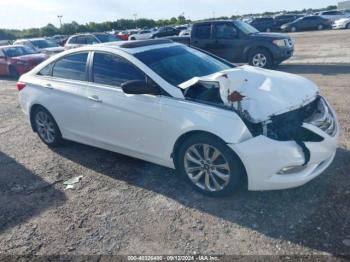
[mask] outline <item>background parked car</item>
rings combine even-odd
[[[55,39],[56,43],[60,45],[60,46],[64,46],[64,45],[66,42],[68,38],[68,36],[62,35],[56,35],[52,37]]]
[[[328,29],[332,27],[332,22],[329,20],[320,16],[306,16],[293,21],[293,22],[282,25],[281,28],[282,31],[293,32],[305,30],[319,30]]]
[[[48,55],[51,55],[64,51],[64,48],[58,45],[56,42],[48,40],[44,38],[34,38],[32,39],[24,39],[16,40],[14,43],[14,45],[25,45],[30,47],[42,53],[44,53]]]
[[[130,35],[128,38],[128,40],[144,40],[152,38],[153,34],[151,30],[142,30],[138,32],[138,33]]]
[[[86,34],[79,34],[71,36],[67,41],[64,48],[66,49],[70,49],[80,47],[86,45],[96,44],[110,42],[120,41],[120,39],[115,36],[111,34],[101,33],[91,33]]]
[[[349,14],[346,13],[341,11],[334,10],[332,11],[328,11],[320,12],[319,15],[324,18],[325,18],[333,22],[340,19],[350,17]]]
[[[173,36],[178,34],[178,32],[175,28],[171,27],[162,27],[160,28],[156,31],[153,33],[152,38],[157,38],[169,36]]]
[[[274,17],[274,25],[275,29],[280,30],[280,27],[285,24],[292,22],[301,17],[302,16],[291,14],[287,14],[283,15],[278,15]]]
[[[264,17],[262,18],[255,18],[250,22],[250,26],[251,25],[261,32],[269,32],[273,31],[275,27],[274,20],[272,17]]]
[[[332,29],[350,29],[350,18],[344,18],[337,20],[333,23],[332,27],[334,28]]]
[[[185,30],[182,30],[179,34],[179,36],[190,36],[191,34],[192,28],[189,28]]]
[[[182,26],[176,26],[175,28],[177,31],[178,35],[179,35],[181,31],[189,29],[187,28],[189,27],[184,25]]]
[[[0,40],[0,46],[4,46],[11,45],[12,41],[10,40]]]
[[[8,46],[4,46],[0,47],[0,75],[5,75],[9,76],[16,77],[25,73],[29,71],[37,65],[49,57],[45,54],[41,53],[32,48],[28,46],[20,45],[12,45]]]
[[[243,63],[248,63],[254,66],[267,68],[278,64],[288,59],[293,55],[294,49],[293,43],[290,37],[286,34],[268,33],[262,33],[250,25],[242,21],[237,20],[233,21],[221,20],[217,21],[211,21],[195,23],[192,28],[190,43],[191,46],[201,49],[232,62]]]
[[[117,36],[120,40],[127,41],[129,37],[129,32],[127,31],[122,31],[118,33]]]

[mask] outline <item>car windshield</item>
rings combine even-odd
[[[191,48],[179,45],[178,46],[174,46],[154,49],[135,54],[135,57],[145,64],[165,80],[171,84],[176,86],[193,78],[194,77],[199,77],[208,75],[231,68],[230,66],[206,54]]]
[[[260,32],[257,29],[247,23],[246,23],[242,21],[235,21],[234,23],[236,27],[242,31],[243,33],[248,35],[250,34],[254,34]]]
[[[40,48],[45,48],[58,47],[58,44],[53,41],[46,40],[42,39],[43,40],[31,40],[31,42],[35,47]]]
[[[109,34],[98,34],[94,35],[103,43],[110,42],[120,41],[120,39],[119,39],[113,35]]]
[[[4,54],[8,57],[15,57],[27,55],[39,53],[33,49],[27,46],[18,46],[16,47],[8,47],[3,49]]]

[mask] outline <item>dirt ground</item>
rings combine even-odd
[[[55,150],[48,149],[31,130],[18,105],[14,80],[0,78],[0,254],[62,255],[123,254],[172,254],[291,255],[295,254],[318,255],[350,255],[350,71],[350,30],[298,33],[292,34],[296,48],[295,57],[276,69],[299,74],[311,79],[319,85],[322,93],[336,109],[342,130],[336,159],[326,172],[306,185],[295,189],[267,192],[252,192],[242,189],[233,196],[221,199],[208,198],[195,192],[171,170],[142,161],[106,151],[70,142]],[[65,190],[63,181],[79,175],[84,175],[75,190]]]

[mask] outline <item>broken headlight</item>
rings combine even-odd
[[[311,117],[305,120],[305,122],[313,125],[319,128],[326,133],[331,136],[335,136],[337,130],[337,126],[335,117],[331,111],[326,101],[322,98],[320,98],[317,107],[317,109]]]

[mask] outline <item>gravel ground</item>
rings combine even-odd
[[[171,170],[142,161],[106,151],[70,142],[55,150],[48,149],[31,130],[18,105],[14,80],[0,78],[0,254],[62,255],[113,254],[179,254],[286,255],[350,255],[350,151],[350,84],[350,30],[292,34],[296,47],[295,57],[277,69],[302,75],[315,81],[337,112],[342,131],[337,155],[335,161],[324,174],[306,185],[296,189],[267,192],[252,192],[242,189],[233,196],[221,199],[212,199],[196,193]],[[65,190],[63,181],[79,175],[84,175],[75,190]]]

